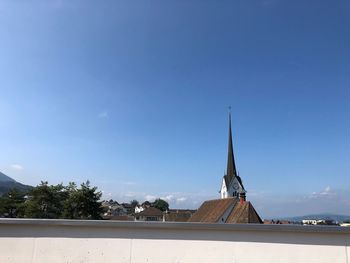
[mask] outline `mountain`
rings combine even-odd
[[[16,182],[15,180],[6,175],[1,172],[0,173],[0,183],[5,182]]]
[[[333,214],[329,213],[325,213],[323,214],[313,214],[309,215],[299,216],[284,218],[284,220],[294,221],[295,222],[300,222],[305,219],[314,219],[319,220],[326,219],[330,219],[340,223],[346,220],[350,220],[350,216],[348,215]]]
[[[32,189],[33,187],[31,186],[22,184],[16,181],[10,177],[1,172],[0,173],[0,196],[7,192],[11,189],[16,189],[21,192],[26,192]]]

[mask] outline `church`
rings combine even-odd
[[[237,171],[234,157],[231,122],[231,115],[229,112],[229,125],[228,144],[227,167],[226,172],[223,177],[222,180],[220,192],[220,199],[208,200],[204,202],[189,220],[188,222],[219,223],[264,223],[250,202],[246,200],[246,192],[242,180]]]
[[[226,173],[223,177],[222,184],[220,192],[221,196],[222,199],[230,197],[239,198],[239,195],[245,195],[246,192],[243,185],[242,181],[237,172],[234,156],[233,149],[232,135],[231,122],[231,114],[229,114],[229,128],[228,147],[227,168]]]

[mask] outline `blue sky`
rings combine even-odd
[[[80,183],[88,179],[102,190],[105,198],[113,198],[119,201],[142,200],[162,197],[168,200],[172,207],[197,208],[206,199],[219,197],[218,192],[226,164],[228,122],[227,107],[231,104],[236,164],[248,192],[247,196],[263,217],[298,215],[323,212],[350,214],[350,3],[346,1],[257,0],[233,1],[192,0],[188,1],[11,1],[1,0],[0,6],[0,170],[20,182],[35,185],[44,179],[53,184],[72,181]]]

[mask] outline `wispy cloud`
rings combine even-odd
[[[147,201],[153,202],[157,197],[153,195],[147,195],[144,197],[146,202]]]
[[[24,170],[24,167],[22,165],[18,164],[14,164],[10,165],[10,167],[11,169],[16,171],[20,171]]]
[[[108,111],[103,111],[101,112],[96,116],[100,119],[105,119],[109,117],[109,115]]]
[[[166,201],[172,205],[181,205],[185,203],[185,202],[189,200],[189,196],[191,196],[196,200],[191,200],[190,203],[187,204],[191,207],[192,207],[200,201],[205,201],[200,199],[203,199],[201,198],[197,199],[197,198],[194,194],[176,193],[172,193],[174,194],[169,194],[165,196],[161,196],[160,198]]]
[[[271,191],[261,190],[252,189],[248,191],[249,195],[249,196],[254,197],[263,197],[267,196],[271,194]]]
[[[134,198],[138,195],[137,194],[132,192],[128,192],[123,195],[127,198]]]
[[[174,195],[170,194],[165,196],[159,197],[162,199],[168,202],[170,202],[174,200],[175,199]]]
[[[178,203],[182,203],[186,201],[188,199],[185,197],[180,197],[176,199],[177,204]]]
[[[336,192],[332,190],[330,186],[327,186],[325,189],[319,192],[314,192],[310,195],[308,196],[311,198],[319,198],[328,197],[332,197],[336,195]]]

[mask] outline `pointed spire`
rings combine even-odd
[[[231,121],[231,112],[229,111],[229,131],[228,150],[228,154],[227,165],[227,169],[226,174],[229,180],[229,182],[237,175],[234,157],[233,148],[232,136]],[[229,107],[229,109],[230,111],[231,107]]]

